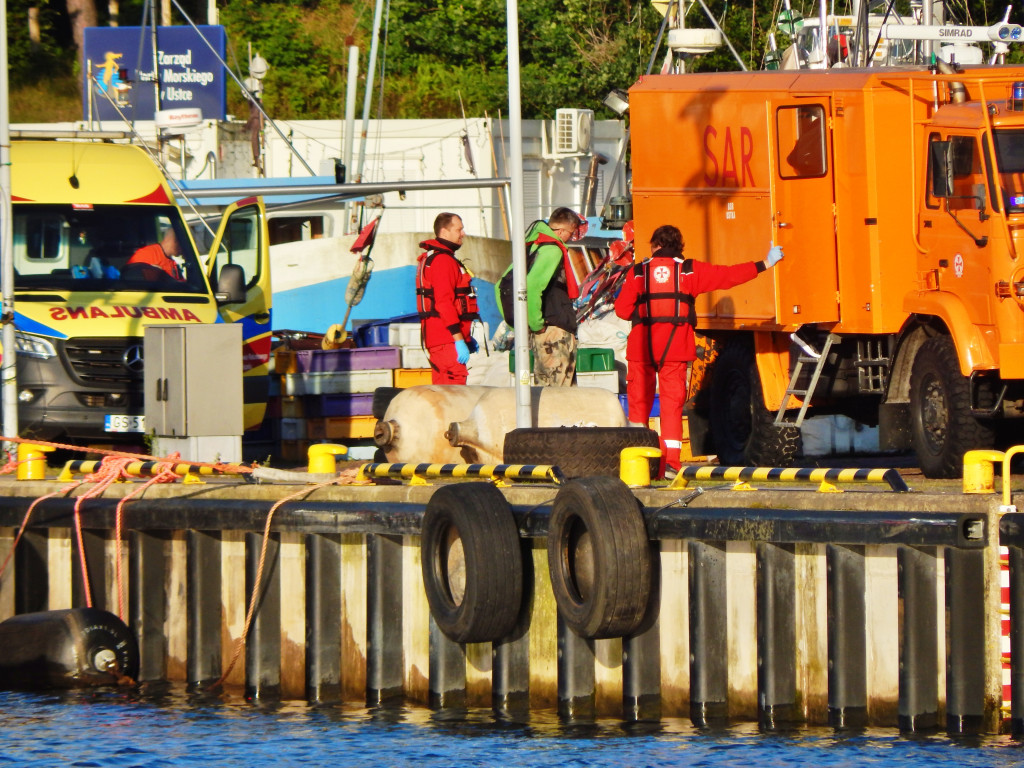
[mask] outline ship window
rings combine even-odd
[[[776,127],[777,131],[779,174],[783,179],[821,177],[827,173],[827,150],[825,136],[825,112],[823,106],[809,105],[779,107],[776,113]]]
[[[324,215],[297,215],[295,216],[281,216],[271,217],[268,222],[270,245],[274,245],[319,239],[329,234]]]

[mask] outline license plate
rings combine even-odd
[[[109,414],[105,416],[105,431],[122,433],[127,432],[145,432],[144,415],[135,415]]]

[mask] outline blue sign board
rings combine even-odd
[[[91,63],[83,75],[83,119],[88,119],[90,112],[90,78],[92,85],[92,116],[94,120],[119,120],[123,117],[133,121],[153,120],[156,109],[156,90],[154,81],[153,29],[149,27],[90,27],[85,29],[84,46],[86,60]],[[160,109],[200,108],[204,119],[224,120],[226,113],[226,86],[223,65],[226,43],[224,26],[157,26],[156,31],[156,70],[159,86]]]

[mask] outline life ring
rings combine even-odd
[[[547,541],[549,571],[554,595],[560,614],[568,626],[580,637],[590,639],[628,636],[636,632],[645,619],[651,592],[652,566],[650,543],[641,509],[635,497],[620,479],[603,476],[575,479],[565,485],[556,495],[550,517]]]
[[[431,613],[440,630],[451,640],[461,643],[497,641],[511,633],[519,617],[523,592],[523,569],[519,533],[509,503],[491,483],[466,483],[441,487],[433,494],[426,507],[421,526],[421,561],[424,586]]]

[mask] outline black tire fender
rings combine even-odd
[[[560,615],[576,634],[587,639],[630,636],[639,628],[645,617],[652,585],[652,563],[650,542],[639,502],[621,480],[603,476],[594,476],[571,481],[561,488],[554,501],[550,518],[547,542],[549,571],[554,595]]]
[[[523,568],[519,532],[509,504],[499,490],[489,483],[461,483],[440,487],[430,498],[422,520],[421,535],[421,558],[423,582],[431,613],[440,630],[451,640],[461,643],[496,641],[510,634],[519,618],[523,595]]]
[[[394,397],[403,390],[395,387],[377,387],[374,391],[372,400],[371,411],[372,415],[378,420],[383,420],[385,416],[387,409]]]
[[[572,478],[596,475],[619,476],[621,450],[628,447],[659,447],[658,432],[644,427],[544,427],[540,428],[517,428],[506,434],[503,445],[503,459],[505,464],[547,464],[559,466],[565,478]]]

